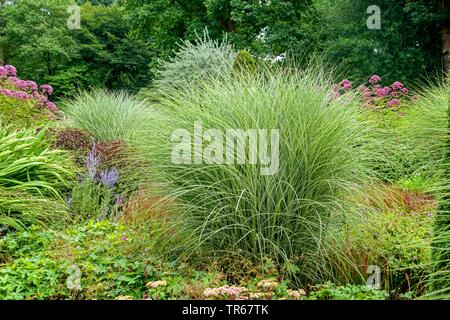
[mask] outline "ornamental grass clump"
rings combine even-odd
[[[139,102],[125,92],[112,92],[102,89],[97,89],[91,92],[84,92],[80,93],[73,99],[64,101],[61,106],[69,119],[75,127],[88,131],[97,142],[104,142],[130,138],[132,134],[138,131],[143,122],[143,115],[145,108],[141,102]]]
[[[166,61],[160,61],[158,69],[156,73],[156,80],[153,86],[157,93],[165,92],[168,88],[187,89],[191,89],[198,85],[204,80],[208,78],[214,78],[219,79],[227,76],[232,70],[235,61],[236,53],[232,46],[226,40],[218,41],[211,39],[206,31],[202,37],[198,37],[195,41],[183,41],[175,53],[173,57]]]
[[[431,244],[432,256],[430,268],[432,271],[425,281],[428,291],[425,297],[430,298],[448,299],[450,295],[450,249],[449,245],[450,237],[450,113],[450,88],[448,83],[444,83],[439,86],[431,88],[420,94],[420,98],[413,107],[414,108],[407,119],[408,125],[405,129],[404,136],[420,154],[420,173],[434,182],[427,191],[435,196],[438,202],[438,207],[435,215],[435,222]]]
[[[70,156],[66,152],[59,150],[52,150],[45,138],[45,130],[41,130],[37,135],[32,129],[16,131],[0,125],[0,224],[17,229],[22,229],[32,223],[40,223],[64,216],[65,212],[64,204],[62,200],[62,194],[68,187],[68,182],[73,178],[75,173]]]
[[[185,248],[189,253],[201,248],[206,252],[236,253],[252,257],[258,263],[269,257],[277,262],[285,271],[295,273],[298,278],[310,281],[325,276],[323,260],[330,238],[330,228],[352,211],[354,197],[364,182],[369,183],[371,175],[369,163],[378,155],[372,145],[369,127],[362,119],[357,99],[333,99],[328,93],[332,83],[321,70],[313,69],[305,71],[272,69],[250,75],[246,73],[232,75],[224,80],[210,79],[201,83],[203,90],[187,92],[173,90],[160,101],[153,119],[148,122],[148,131],[136,142],[151,165],[148,169],[158,188],[171,199],[178,217],[172,226],[177,233],[186,232]],[[278,169],[271,172],[264,171],[262,162],[252,163],[248,152],[243,163],[235,153],[230,164],[225,154],[217,154],[212,162],[207,151],[212,132],[226,133],[230,129],[246,131],[252,129],[279,133],[279,143],[269,135],[267,142],[261,134],[260,141],[278,161]],[[174,160],[174,133],[184,130],[192,134],[196,123],[202,124],[204,149],[200,150],[197,139],[188,139],[185,145],[188,149],[185,160],[191,160],[191,165]],[[218,146],[227,149],[224,139]]]

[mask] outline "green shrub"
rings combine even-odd
[[[315,292],[314,290],[307,299],[312,300],[385,300],[389,298],[389,294],[387,292],[362,285],[354,285],[350,284],[343,286],[336,286],[330,282],[325,284],[317,287]]]
[[[8,300],[39,299],[45,299],[51,297],[56,298],[60,297],[61,283],[59,282],[60,274],[57,270],[57,265],[53,260],[46,258],[20,258],[15,261],[14,264],[0,270],[0,298]]]
[[[450,297],[450,215],[450,102],[450,87],[447,82],[440,87],[430,90],[424,94],[424,107],[427,107],[427,116],[423,115],[418,120],[417,124],[420,125],[421,131],[429,137],[434,138],[430,141],[421,141],[427,154],[426,161],[424,165],[427,170],[432,172],[433,176],[438,177],[439,179],[434,191],[438,195],[439,205],[436,216],[435,221],[433,244],[433,258],[432,265],[433,271],[428,280],[429,291],[429,296],[433,298],[446,299]]]
[[[159,69],[156,73],[156,80],[153,86],[158,90],[166,91],[168,87],[181,89],[192,88],[194,84],[198,84],[207,78],[224,78],[231,72],[235,57],[235,53],[232,46],[228,44],[226,40],[222,42],[211,40],[206,32],[202,38],[198,38],[195,42],[183,41],[180,46],[179,49],[172,58],[167,61],[160,61]]]
[[[16,234],[10,234],[0,240],[0,250],[6,258],[6,262],[0,266],[0,299],[59,299],[63,298],[108,299],[114,298],[120,295],[131,295],[138,298],[145,289],[145,268],[143,260],[138,258],[133,254],[127,254],[129,234],[123,226],[104,221],[104,222],[88,222],[81,225],[67,227],[61,230],[49,228],[45,229],[36,227],[27,232],[20,232]],[[67,285],[69,278],[76,276],[75,269],[80,271],[79,289],[73,288],[69,289]],[[155,277],[149,268],[148,277]]]
[[[424,193],[429,192],[433,185],[433,181],[429,181],[431,180],[424,178],[422,175],[418,174],[410,177],[406,179],[406,178],[401,179],[395,182],[394,185],[399,188],[406,191],[409,191],[417,193]]]
[[[450,89],[447,83],[442,83],[441,85],[430,88],[421,93],[417,102],[412,107],[411,111],[407,116],[407,123],[403,135],[419,155],[419,173],[432,179],[433,183],[428,189],[435,195],[440,204],[435,215],[435,225],[432,244],[433,258],[431,265],[433,272],[427,279],[428,295],[433,297],[448,296],[449,292],[449,279],[450,269],[449,264],[450,256],[448,243],[449,239],[449,195],[448,181],[449,163],[448,158],[449,134],[449,117]]]
[[[61,199],[61,192],[68,188],[68,182],[74,175],[74,169],[70,157],[66,152],[58,150],[51,150],[45,138],[45,130],[41,130],[38,134],[34,135],[34,130],[11,131],[8,127],[0,127],[0,223],[16,228],[22,228],[32,222],[38,222],[47,221],[61,215],[65,212]]]
[[[144,106],[124,92],[110,92],[102,89],[98,89],[91,92],[84,92],[79,94],[74,99],[64,101],[62,107],[66,114],[76,127],[86,130],[98,141],[109,141],[129,138],[133,133],[137,131],[144,121],[141,115],[144,111]]]
[[[395,297],[403,292],[410,291],[416,296],[424,293],[425,286],[424,282],[429,272],[431,248],[430,246],[433,221],[433,216],[426,209],[419,212],[403,212],[399,207],[397,211],[381,211],[375,210],[367,212],[356,220],[354,218],[348,222],[348,227],[346,228],[349,253],[366,272],[369,265],[379,266],[381,273],[382,288],[389,292]]]
[[[202,91],[182,92],[174,89],[161,101],[148,133],[138,142],[152,165],[149,171],[155,175],[156,182],[173,201],[180,219],[175,230],[191,235],[186,240],[190,249],[201,247],[207,250],[250,254],[258,261],[267,256],[284,265],[286,270],[295,270],[300,278],[309,280],[324,276],[321,263],[328,236],[328,228],[332,227],[334,219],[346,212],[354,193],[359,191],[360,182],[368,177],[368,164],[374,156],[367,125],[363,120],[356,100],[332,100],[329,93],[330,83],[318,70],[307,70],[301,73],[290,70],[270,70],[250,76],[246,74],[236,75],[226,80],[209,79],[201,84]],[[261,175],[262,165],[230,165],[218,163],[189,165],[172,163],[171,159],[174,143],[171,138],[176,129],[192,130],[195,121],[201,121],[204,129],[216,128],[220,130],[233,129],[280,129],[279,170],[273,175]],[[192,140],[187,146],[193,146]],[[186,152],[190,158],[192,153]]]
[[[223,283],[217,271],[194,271],[192,267],[165,262],[153,255],[154,240],[146,234],[141,234],[132,227],[106,220],[100,222],[86,221],[76,225],[55,226],[44,228],[36,226],[26,230],[8,234],[0,239],[0,299],[121,299],[125,298],[140,299],[151,297],[153,299],[202,298],[201,294],[206,287]],[[166,281],[167,285],[154,289],[145,284],[162,280]],[[67,283],[72,284],[70,289]]]
[[[43,126],[49,122],[53,113],[45,108],[38,107],[36,101],[31,99],[25,100],[20,100],[4,96],[0,94],[0,121],[5,125],[12,126],[17,129]]]
[[[237,71],[241,71],[254,72],[257,66],[256,60],[255,59],[249,52],[245,50],[240,50],[236,55],[233,65],[233,70]]]

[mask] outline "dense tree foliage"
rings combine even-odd
[[[147,67],[150,57],[146,44],[133,38],[130,31],[130,22],[127,15],[122,8],[114,5],[110,6],[93,5],[88,1],[81,6],[81,29],[71,29],[67,27],[67,21],[70,15],[67,9],[69,5],[73,5],[75,1],[65,0],[20,0],[11,5],[5,5],[0,14],[4,25],[0,34],[0,46],[3,50],[4,60],[12,64],[21,66],[21,77],[36,79],[40,82],[47,82],[53,84],[57,89],[56,96],[75,94],[78,87],[95,86],[103,86],[113,89],[122,88],[132,90],[136,90],[147,83]]]
[[[239,50],[248,50],[252,55],[264,58],[286,53],[296,58],[303,58],[318,54],[330,61],[338,70],[354,80],[363,80],[375,73],[381,75],[387,82],[397,80],[407,83],[416,82],[439,75],[445,65],[448,70],[450,64],[448,60],[450,50],[449,13],[448,0],[401,0],[393,2],[386,0],[284,0],[277,1],[241,0],[19,0],[12,2],[0,0],[0,61],[21,66],[22,77],[54,84],[58,89],[57,96],[73,94],[79,86],[104,86],[115,89],[137,90],[154,80],[158,59],[167,59],[177,49],[181,40],[195,40],[207,28],[211,38],[219,40],[225,36]],[[68,6],[75,3],[81,5],[81,30],[67,29]],[[371,14],[367,9],[372,4],[380,7],[381,29],[369,29],[366,23]]]
[[[442,32],[445,22],[450,16],[448,7],[442,7],[442,0],[404,0],[398,1],[380,0],[376,1],[362,0],[334,0],[331,7],[328,0],[322,7],[322,16],[326,19],[322,29],[324,43],[323,48],[327,56],[342,69],[348,71],[350,75],[356,78],[366,77],[374,73],[383,75],[385,79],[392,81],[398,79],[407,83],[416,80],[425,80],[421,77],[433,77],[442,70]],[[371,14],[367,12],[367,7],[374,4],[379,5],[381,16],[381,29],[369,29],[366,23]]]
[[[282,53],[286,51],[299,52],[311,46],[314,35],[309,32],[309,26],[317,21],[312,0],[275,1],[213,0],[174,1],[168,0],[146,0],[142,1],[124,0],[125,5],[133,14],[134,27],[139,35],[150,38],[162,55],[169,53],[173,50],[180,38],[193,39],[201,29],[208,28],[211,36],[217,38],[227,34],[231,42],[241,49],[252,49],[257,53]]]
[[[4,25],[2,29],[1,45],[4,53],[4,59],[9,62],[16,65],[20,65],[26,77],[36,79],[41,82],[48,76],[54,75],[72,60],[77,58],[78,54],[77,44],[75,40],[69,33],[66,26],[67,15],[66,12],[67,6],[72,2],[68,1],[42,1],[44,0],[32,1],[26,0],[24,1],[19,1],[11,5],[6,5],[2,10],[1,14],[4,21]]]

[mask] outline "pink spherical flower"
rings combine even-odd
[[[363,95],[368,98],[369,97],[371,96],[371,92],[370,89],[367,88],[363,90]]]
[[[341,84],[342,88],[347,91],[348,89],[349,91],[352,87],[352,85],[350,81],[346,79],[342,81]]]
[[[7,78],[8,74],[8,72],[5,67],[0,66],[0,78]]]
[[[401,105],[400,104],[400,100],[395,98],[394,99],[390,99],[392,100],[388,101],[387,105],[390,107],[397,106]]]
[[[43,94],[52,95],[53,91],[53,89],[50,85],[44,84],[42,86],[41,84],[41,89]]]
[[[9,76],[16,77],[17,75],[17,71],[15,67],[11,65],[5,65],[4,67],[8,73]]]
[[[9,78],[8,76],[8,81],[12,83],[13,83],[19,80],[16,76],[10,76]]]
[[[28,80],[27,82],[26,80],[27,88],[33,92],[38,91],[38,87],[36,83],[33,81]]]
[[[28,86],[26,81],[18,79],[15,81],[13,81],[13,84],[20,90],[26,90]]]
[[[373,76],[369,79],[369,83],[374,84],[375,84],[381,81],[381,77],[377,75],[371,75]]]
[[[391,87],[393,90],[397,90],[402,88],[405,86],[400,82],[397,81],[395,82],[391,85]]]
[[[12,91],[8,89],[0,89],[0,94],[1,94],[7,97],[13,97],[13,91]]]
[[[377,97],[383,98],[384,97],[387,95],[385,90],[382,88],[380,88],[376,90],[376,93]]]
[[[22,91],[17,91],[19,92],[13,92],[13,97],[21,100],[25,100],[29,98],[28,94],[26,92]]]
[[[380,88],[376,90],[376,92],[377,96],[382,98],[388,96],[390,92],[390,88],[388,87],[383,87],[385,88]]]
[[[405,87],[401,89],[401,92],[404,94],[408,94],[409,92],[409,90]]]
[[[396,91],[392,91],[394,92],[391,92],[391,96],[394,97],[398,97],[398,93]]]
[[[55,104],[51,102],[48,101],[46,104],[47,109],[53,112],[55,112],[59,110]]]

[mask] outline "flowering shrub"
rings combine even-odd
[[[53,89],[50,85],[44,84],[39,87],[34,81],[28,80],[22,80],[17,77],[17,71],[15,67],[11,65],[0,66],[0,109],[2,112],[2,118],[20,127],[55,119],[61,112],[55,104],[49,100],[49,96],[53,94]]]
[[[221,287],[215,288],[209,288],[205,289],[203,294],[205,298],[226,298],[231,300],[232,299],[238,299],[242,293],[246,293],[247,289],[243,287],[237,287],[226,285]]]
[[[80,179],[78,184],[73,188],[71,197],[66,200],[72,212],[85,215],[92,216],[100,220],[102,220],[110,217],[117,218],[123,210],[126,198],[124,194],[120,193],[118,186],[120,175],[116,168],[106,169],[101,169],[101,159],[97,152],[94,144],[86,159],[85,166],[85,172]]]
[[[397,81],[389,86],[383,86],[380,84],[382,80],[380,76],[376,75],[372,75],[368,81],[369,82],[356,88],[362,95],[365,102],[364,107],[377,110],[387,108],[397,110],[401,105],[403,100],[408,99],[412,99],[409,95],[409,89],[400,82]],[[351,90],[353,86],[352,82],[345,78],[339,85],[334,86],[333,91],[333,96],[337,98]]]

